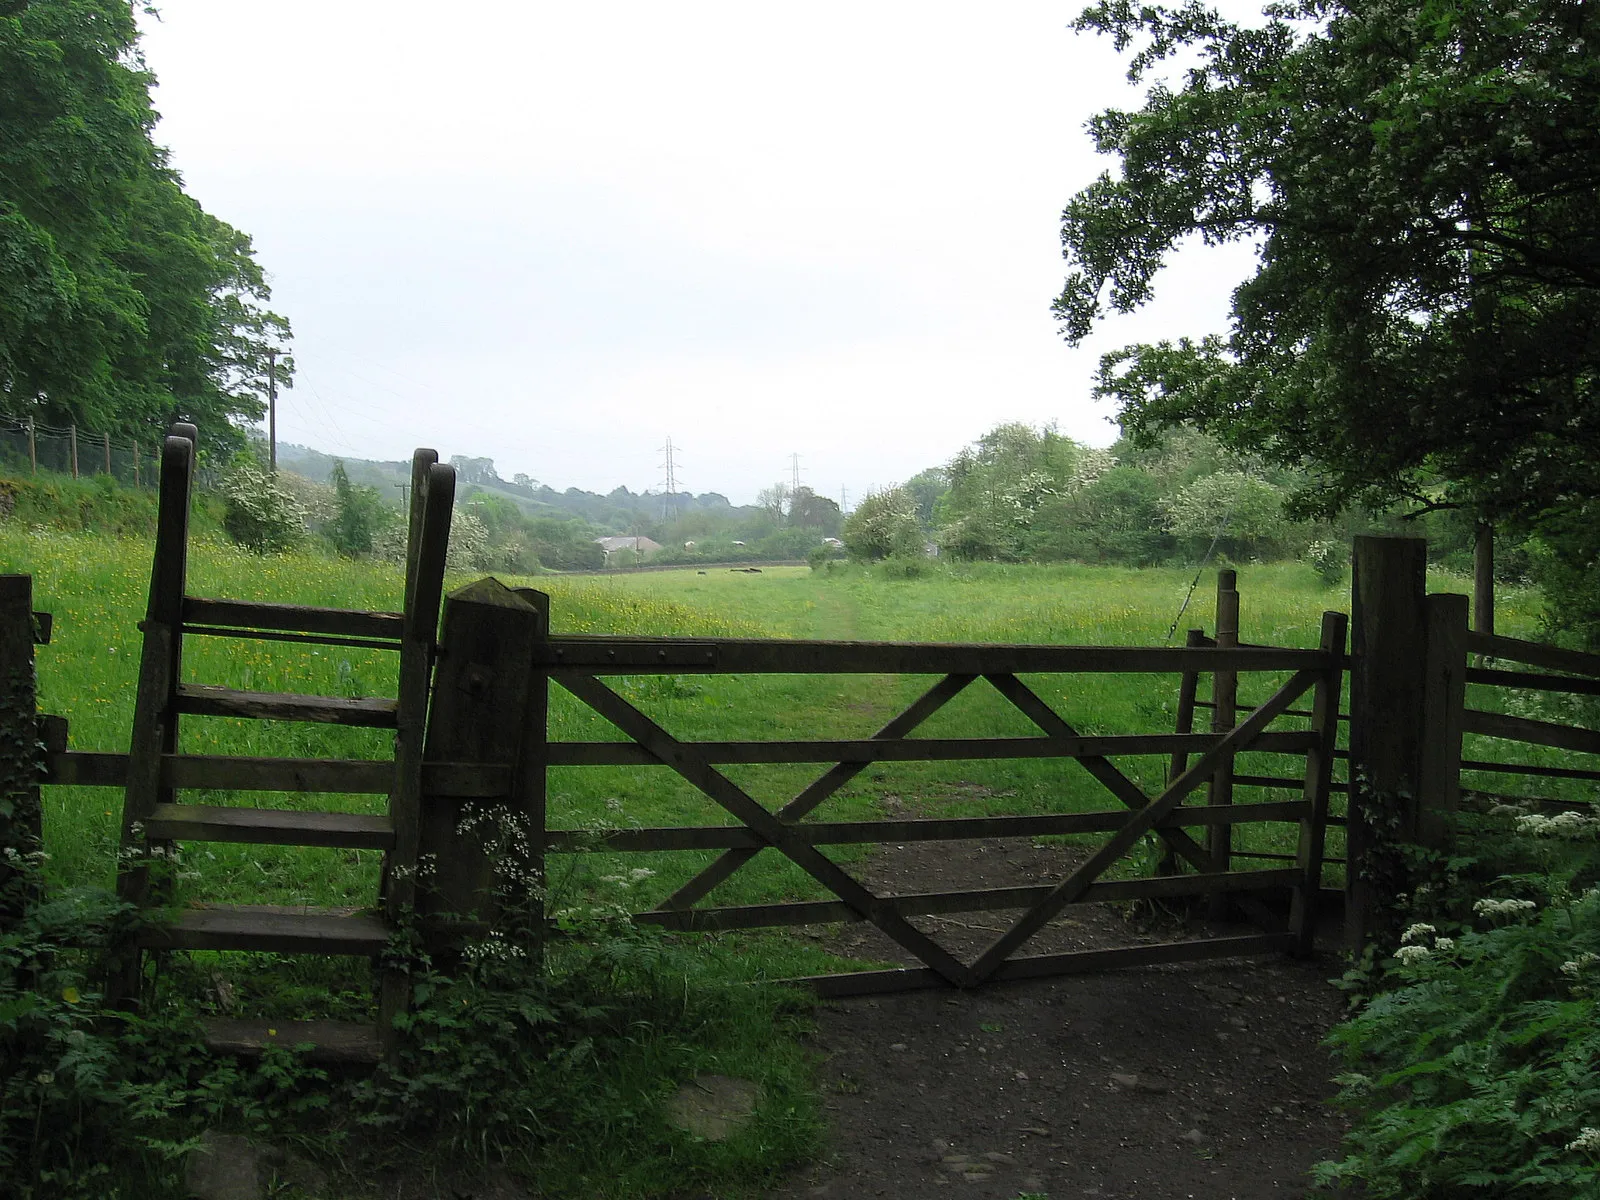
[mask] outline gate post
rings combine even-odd
[[[1236,570],[1219,570],[1217,581],[1215,645],[1219,648],[1236,648],[1239,642],[1240,601]],[[1213,672],[1212,702],[1212,732],[1225,735],[1234,728],[1237,706],[1238,676],[1234,670]],[[1220,874],[1231,869],[1232,826],[1224,823],[1208,826],[1206,836],[1210,870]],[[1220,765],[1209,783],[1208,802],[1211,806],[1231,807],[1233,800],[1234,756],[1230,753]],[[1208,898],[1208,918],[1213,921],[1225,921],[1230,907],[1228,893],[1215,890]]]
[[[1354,541],[1349,798],[1347,826],[1346,940],[1350,952],[1359,954],[1371,931],[1377,910],[1399,886],[1382,848],[1398,841],[1415,841],[1419,835],[1418,806],[1421,783],[1427,631],[1426,604],[1426,541],[1414,538],[1359,536]]]
[[[467,797],[423,793],[416,907],[431,941],[454,942],[462,934],[491,929],[535,953],[543,933],[543,849],[545,818],[546,677],[532,667],[534,645],[548,634],[548,599],[538,592],[511,590],[493,578],[483,578],[456,591],[445,601],[442,637],[424,753],[425,763],[470,763],[507,769],[492,794]]]
[[[42,827],[34,655],[35,633],[31,581],[29,575],[0,575],[0,802],[0,930],[10,929],[34,898],[29,856],[42,849]]]
[[[1426,596],[1427,652],[1423,720],[1423,740],[1418,799],[1418,842],[1439,849],[1449,844],[1453,831],[1452,817],[1459,810],[1461,758],[1467,662],[1468,598],[1460,594],[1444,593]]]

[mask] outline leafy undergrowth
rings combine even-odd
[[[19,928],[0,936],[0,1177],[17,1200],[105,1200],[181,1194],[183,1159],[204,1131],[238,1132],[297,1149],[324,1164],[332,1181],[321,1200],[372,1195],[372,1180],[387,1173],[500,1165],[549,1194],[623,1198],[674,1194],[684,1186],[730,1187],[762,1181],[813,1151],[819,1127],[797,1034],[807,1019],[808,1003],[794,992],[735,984],[703,955],[613,918],[551,948],[543,972],[504,938],[473,946],[451,973],[419,960],[398,1065],[375,1074],[340,1078],[307,1063],[295,1047],[275,1048],[253,1065],[209,1055],[201,1043],[197,1017],[206,999],[179,979],[144,1017],[110,1010],[95,987],[114,928],[125,915],[106,894],[79,890],[31,908]],[[705,1072],[739,1076],[760,1085],[762,1100],[752,1120],[723,1142],[704,1141],[667,1125],[663,1103],[678,1086]]]
[[[1342,1160],[1321,1164],[1316,1173],[1323,1184],[1360,1184],[1374,1200],[1514,1196],[1553,1200],[1600,1196],[1600,850],[1600,818],[1574,813],[1552,816],[1506,814],[1477,840],[1496,855],[1486,863],[1460,858],[1450,864],[1449,886],[1421,885],[1411,896],[1411,920],[1381,968],[1381,987],[1329,1039],[1346,1063],[1340,1099],[1356,1116]],[[1352,972],[1351,983],[1371,982]]]

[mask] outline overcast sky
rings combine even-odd
[[[1094,344],[1073,351],[1060,340],[1048,307],[1063,282],[1058,220],[1065,200],[1103,169],[1082,127],[1095,110],[1134,101],[1109,43],[1068,30],[1077,4],[1009,0],[989,4],[858,0],[787,5],[752,2],[342,2],[327,0],[160,0],[161,20],[143,20],[163,143],[203,207],[250,234],[294,333],[299,383],[279,399],[278,437],[349,457],[404,459],[416,445],[493,458],[503,478],[522,472],[558,488],[661,490],[667,438],[673,440],[679,490],[721,492],[741,503],[800,464],[801,482],[832,498],[890,484],[943,461],[998,422],[1055,423],[1066,434],[1102,446],[1115,436],[1109,408],[1088,395],[1098,354],[1128,341],[1222,330],[1230,291],[1250,264],[1247,252],[1187,252],[1165,277],[1157,306],[1107,323]]]

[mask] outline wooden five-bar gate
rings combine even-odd
[[[628,736],[628,743],[547,741],[541,755],[550,767],[658,764],[680,775],[735,820],[731,825],[620,830],[596,840],[585,830],[546,830],[549,850],[721,850],[719,857],[636,921],[675,929],[702,930],[854,920],[870,922],[925,966],[820,977],[807,981],[831,995],[941,984],[960,986],[1090,969],[1310,947],[1321,870],[1343,657],[1344,617],[1328,613],[1319,649],[1082,647],[978,644],[909,644],[551,635],[537,642],[531,665]],[[935,674],[937,682],[869,738],[859,740],[710,742],[680,741],[607,684],[604,677],[652,674]],[[809,819],[831,796],[873,763],[1026,759],[1074,760],[1120,809],[986,817],[828,822]],[[1022,677],[1057,675],[1289,673],[1289,679],[1224,731],[1085,736]],[[874,893],[820,850],[820,846],[1103,833],[1106,839],[1056,884],[898,895]],[[1074,902],[1237,895],[1267,927],[1256,933],[1107,951],[1028,955],[1017,953],[1054,917]],[[833,895],[832,900],[705,908],[707,894],[765,849],[782,854]],[[1299,800],[1183,805],[1237,755],[1250,750],[1301,759]],[[989,685],[1039,730],[1033,737],[913,738],[916,729],[968,687]],[[1234,869],[1191,832],[1252,822],[1291,822],[1299,827],[1294,865],[1269,869]],[[1011,926],[971,961],[962,961],[907,919],[914,915],[1021,909]],[[760,763],[829,764],[815,780],[775,810],[757,801],[717,767]],[[1144,878],[1104,878],[1148,834],[1156,835],[1189,872]],[[1195,757],[1152,795],[1114,762],[1126,756]],[[1285,889],[1293,898],[1286,920],[1250,894]],[[1310,695],[1302,729],[1273,728],[1275,722]]]
[[[416,455],[405,603],[401,613],[358,613],[186,595],[184,563],[194,430],[180,427],[164,446],[161,517],[130,754],[71,752],[59,723],[52,726],[46,782],[115,785],[125,789],[123,896],[142,906],[189,900],[152,890],[143,863],[157,846],[188,840],[373,848],[386,854],[383,893],[367,911],[183,904],[176,921],[140,933],[129,964],[144,950],[232,949],[383,957],[396,925],[414,911],[425,929],[445,941],[494,917],[496,868],[462,811],[470,805],[526,828],[526,879],[542,878],[547,853],[716,850],[720,855],[636,921],[686,932],[862,920],[873,924],[922,966],[837,974],[806,981],[830,995],[1013,979],[1132,965],[1312,948],[1346,650],[1344,615],[1325,613],[1316,650],[1221,644],[1155,648],[566,635],[551,631],[547,596],[482,579],[439,603],[453,477],[428,450]],[[931,676],[922,695],[868,738],[821,740],[691,741],[676,736],[611,685],[614,676],[676,675],[853,674]],[[985,817],[836,821],[821,819],[827,801],[874,763],[1054,758],[1088,773],[1116,807]],[[822,849],[829,846],[1066,834],[1105,835],[1058,883],[895,895],[872,890]],[[398,701],[245,693],[182,680],[182,638],[203,635],[381,647],[400,652]],[[727,814],[727,824],[591,831],[550,827],[545,796],[550,769],[632,765],[675,772]],[[1038,677],[1110,674],[1216,678],[1213,729],[1089,736],[1072,723],[1089,717],[1045,701]],[[1255,923],[1255,932],[1090,952],[1025,954],[1029,941],[1071,904],[1207,896],[1217,916],[1239,910]],[[179,752],[178,723],[184,713],[393,727],[394,759],[380,762],[205,756]],[[183,787],[387,794],[385,812],[368,816],[182,803]],[[828,892],[830,899],[733,906],[707,903],[714,889],[761,853],[782,855]],[[1036,728],[1031,736],[964,738],[915,736],[921,725],[971,688],[991,688]],[[378,1028],[354,1032],[324,1023],[279,1032],[279,1038],[322,1044],[331,1058],[376,1056],[405,997],[405,975],[390,962],[382,977]],[[1009,927],[968,961],[913,924],[915,917],[977,910],[1018,912]],[[819,764],[821,772],[782,805],[764,805],[719,768],[742,764]],[[1296,831],[1292,859],[1252,870],[1230,855],[1226,830],[1246,822],[1285,822]],[[1237,754],[1286,755],[1272,782],[1297,786],[1298,799],[1241,803],[1227,786]],[[625,735],[624,742],[553,739],[549,684],[555,683]],[[1167,863],[1155,876],[1108,878],[1148,834],[1163,843]],[[247,1050],[273,1035],[240,1021],[213,1030],[217,1044]],[[1166,761],[1164,786],[1144,788],[1118,762],[1139,755]],[[1231,680],[1262,676],[1273,690],[1263,703],[1237,707]],[[141,981],[131,969],[122,986],[131,1001]],[[546,925],[539,913],[528,934],[537,941]]]

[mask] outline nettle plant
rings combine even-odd
[[[1319,1164],[1314,1173],[1321,1184],[1361,1184],[1374,1199],[1462,1196],[1600,1197],[1600,885],[1600,818],[1571,813],[1549,816],[1522,813],[1514,818],[1515,848],[1533,868],[1498,878],[1495,896],[1412,896],[1429,918],[1409,923],[1387,962],[1386,989],[1371,998],[1329,1038],[1347,1066],[1339,1101],[1358,1113],[1342,1160]]]

